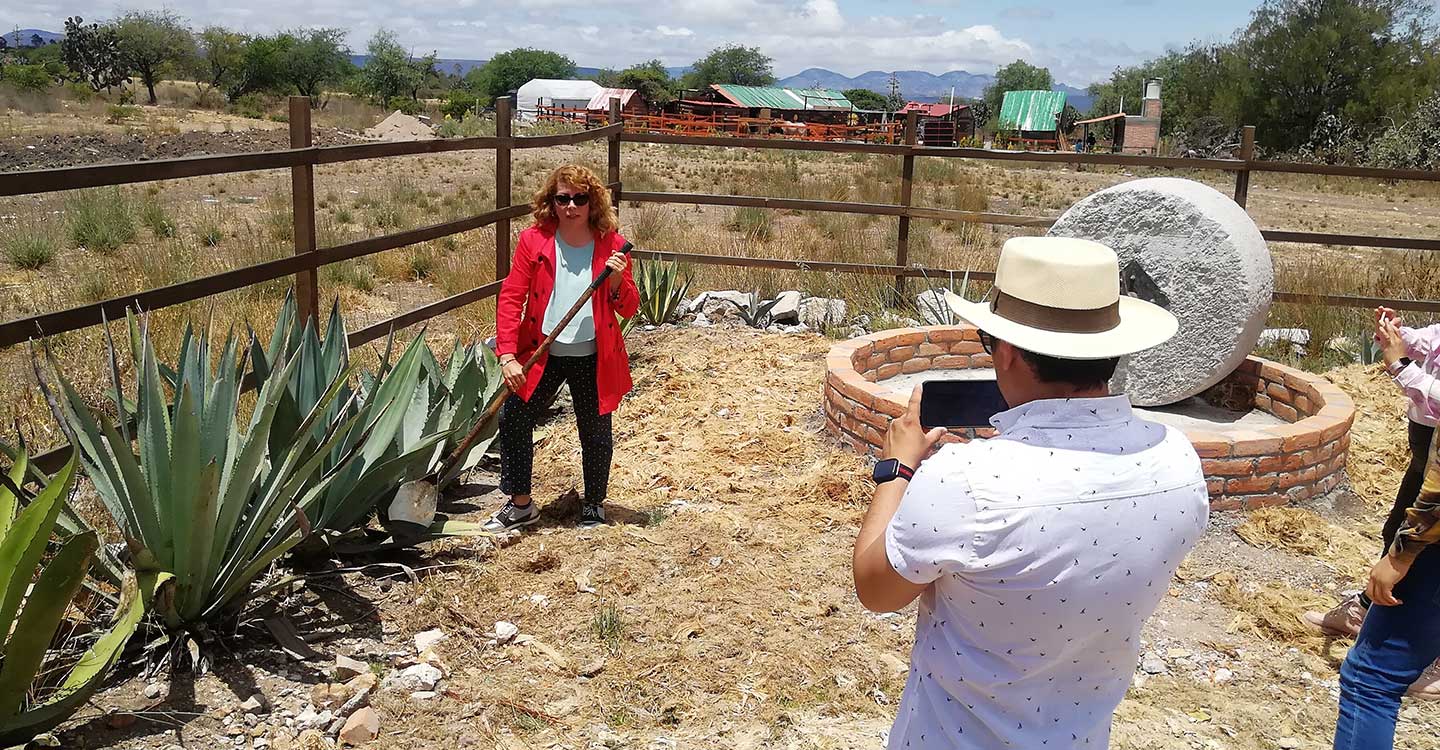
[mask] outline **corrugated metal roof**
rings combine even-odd
[[[856,107],[840,92],[832,89],[793,89],[789,88],[744,86],[732,84],[712,84],[712,88],[735,104],[746,107],[786,110],[851,110]]]
[[[586,109],[608,111],[610,98],[620,98],[622,108],[628,105],[631,98],[638,92],[634,89],[612,88],[606,87],[592,97]]]
[[[1042,131],[1057,131],[1057,117],[1064,108],[1066,100],[1066,92],[1031,90],[1033,91],[1010,91],[1005,93],[998,121],[999,128],[1003,130]]]
[[[928,103],[911,101],[897,111],[897,114],[907,114],[912,110],[923,116],[934,117],[944,117],[956,112],[966,109],[970,105],[964,104],[953,105],[946,103]]]

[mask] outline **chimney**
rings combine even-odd
[[[1143,91],[1142,116],[1148,118],[1154,118],[1158,120],[1161,116],[1161,87],[1162,79],[1153,78],[1145,80]]]

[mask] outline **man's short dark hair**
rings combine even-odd
[[[1099,387],[1108,383],[1118,366],[1119,358],[1088,360],[1065,359],[1035,353],[1016,347],[1025,361],[1034,369],[1039,380],[1046,383],[1061,383],[1068,384],[1080,389],[1090,389]]]

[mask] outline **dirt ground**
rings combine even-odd
[[[286,660],[264,636],[242,638],[233,657],[197,681],[183,674],[145,699],[146,680],[135,676],[100,695],[89,720],[61,736],[73,747],[247,746],[298,747],[292,723],[338,653],[363,660],[383,675],[417,661],[414,635],[437,628],[449,636],[434,648],[447,676],[433,697],[414,698],[404,689],[383,689],[372,701],[382,720],[378,747],[571,748],[880,748],[901,691],[913,626],[913,607],[897,615],[872,615],[854,600],[848,557],[870,491],[862,460],[839,449],[824,431],[819,406],[827,339],[814,335],[670,327],[632,335],[636,389],[616,414],[616,454],[608,528],[574,529],[579,463],[572,419],[561,412],[538,432],[536,499],[543,503],[542,523],[501,549],[481,541],[449,541],[391,558],[345,559],[341,564],[364,571],[317,576],[287,602],[299,629],[323,655],[309,663]],[[1369,554],[1385,495],[1366,497],[1341,491],[1308,508],[1276,511],[1267,529],[1310,528],[1310,554],[1269,544],[1280,537],[1244,533],[1244,514],[1215,513],[1209,534],[1190,556],[1145,632],[1144,657],[1158,657],[1164,669],[1138,667],[1133,687],[1114,719],[1116,748],[1327,748],[1336,713],[1336,669],[1346,644],[1303,635],[1295,618],[1303,604],[1327,605],[1363,571],[1352,553]],[[1338,379],[1373,416],[1356,434],[1357,460],[1399,447],[1395,436],[1370,429],[1400,415],[1398,399],[1380,379],[1349,371]],[[1421,749],[1440,743],[1440,717],[1423,705],[1406,702],[1396,747]],[[493,474],[481,470],[448,508],[459,518],[481,519],[500,503]],[[517,624],[523,645],[498,645],[489,636],[497,620]],[[238,705],[258,691],[273,708],[250,725]],[[134,710],[140,721],[120,730],[112,712]],[[1351,465],[1366,477],[1390,469]]]
[[[819,407],[827,338],[732,329],[668,328],[631,334],[636,389],[618,411],[610,527],[582,532],[572,528],[580,462],[571,420],[562,412],[538,433],[536,497],[544,504],[544,523],[506,547],[473,540],[436,543],[414,552],[310,563],[308,582],[288,593],[282,608],[320,658],[297,662],[280,651],[258,621],[246,621],[211,674],[150,682],[131,666],[60,734],[66,748],[315,748],[297,724],[338,654],[358,658],[382,677],[418,662],[413,636],[437,628],[449,636],[434,648],[446,676],[432,696],[384,688],[371,700],[382,720],[378,748],[881,748],[901,689],[914,612],[875,616],[858,606],[849,581],[849,551],[869,493],[863,460],[840,450],[825,433]],[[1116,715],[1113,746],[1120,748],[1327,748],[1336,708],[1336,667],[1346,645],[1305,635],[1294,616],[1306,605],[1326,606],[1359,579],[1405,456],[1400,398],[1383,379],[1356,366],[1330,373],[1361,405],[1347,488],[1309,506],[1262,515],[1218,514],[1145,632],[1153,674],[1138,663],[1134,687]],[[0,262],[0,317],[11,319],[286,255],[289,175],[277,171],[174,181],[136,195],[159,202],[179,228],[172,239],[148,232],[111,255],[66,245],[43,270],[21,270]],[[322,246],[473,213],[493,206],[493,156],[486,151],[327,166],[316,170]],[[0,111],[0,171],[285,146],[284,124],[195,114],[127,127],[51,112],[27,117]],[[814,196],[842,188],[849,199],[890,200],[875,184],[896,185],[880,161],[626,145],[625,181],[633,189]],[[893,258],[893,226],[882,221],[777,214],[764,233],[743,231],[730,209],[625,206],[623,230],[657,249],[864,260]],[[1252,184],[1251,209],[1261,227],[1425,236],[1440,225],[1440,193],[1427,186],[1258,175]],[[325,299],[339,298],[352,329],[493,279],[493,236],[484,230],[420,248],[392,251],[320,278]],[[946,203],[971,190],[995,212],[1055,214],[1091,191],[1142,175],[1117,169],[1083,171],[976,164],[930,167],[922,160],[918,179],[940,186],[925,198]],[[1436,266],[1427,256],[1336,248],[1275,247],[1281,281],[1309,280],[1325,291],[1367,290]],[[1010,231],[915,222],[930,229],[911,259],[942,268],[989,262]],[[37,446],[56,440],[28,381],[28,356],[17,347],[0,353],[0,421],[17,424]],[[871,292],[819,274],[759,274],[706,268],[691,289],[781,287],[854,296]],[[591,145],[521,152],[513,169],[516,199],[533,189],[554,162],[571,159],[603,168],[604,150]],[[268,327],[284,285],[227,294],[214,309],[216,324]],[[99,389],[98,332],[56,338],[57,355],[83,388]],[[0,199],[0,230],[66,217],[68,195]],[[431,322],[431,345],[490,332],[490,308],[478,304]],[[1440,747],[1440,719],[1424,705],[1405,704],[1397,748]],[[481,520],[499,503],[493,472],[480,471],[447,510],[462,519]],[[192,304],[163,316],[169,328],[209,310]],[[518,625],[517,641],[491,644],[496,621]],[[316,135],[321,144],[349,142],[349,131],[329,128]],[[1181,174],[1229,191],[1223,175]],[[247,714],[240,704],[258,693],[270,707]]]

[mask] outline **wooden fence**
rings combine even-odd
[[[118,318],[131,308],[155,310],[293,275],[302,314],[318,318],[318,267],[494,225],[496,280],[352,332],[352,347],[496,294],[510,262],[510,223],[531,211],[524,202],[512,206],[511,163],[512,151],[604,140],[608,144],[607,177],[617,202],[706,205],[844,213],[898,217],[895,263],[887,265],[679,253],[653,249],[637,251],[639,257],[721,265],[893,276],[899,292],[908,278],[967,273],[967,269],[922,268],[909,262],[910,223],[917,218],[1036,228],[1050,227],[1056,217],[966,211],[912,205],[916,158],[954,158],[1076,165],[1111,165],[1152,168],[1220,170],[1235,173],[1234,199],[1243,207],[1247,201],[1250,175],[1255,172],[1294,173],[1395,180],[1440,181],[1438,172],[1262,161],[1254,159],[1254,127],[1246,127],[1239,159],[1199,159],[1063,152],[1039,153],[917,146],[917,116],[912,113],[904,123],[903,144],[835,142],[634,132],[621,120],[618,98],[610,101],[609,125],[570,134],[522,137],[512,135],[512,100],[497,100],[497,136],[491,137],[319,147],[312,145],[309,102],[296,96],[290,102],[291,146],[289,150],[13,172],[0,175],[0,197],[279,168],[291,169],[294,236],[294,255],[159,288],[146,290],[91,304],[0,323],[0,348]],[[902,159],[897,204],[877,204],[751,196],[624,191],[620,177],[623,142],[890,155]],[[483,214],[325,248],[317,248],[313,168],[320,165],[407,155],[434,154],[465,150],[493,150],[496,155],[495,208]],[[1440,251],[1440,239],[1392,237],[1264,230],[1267,241]],[[1353,307],[1391,306],[1397,309],[1440,312],[1440,301],[1303,294],[1276,292],[1277,301]],[[971,279],[990,280],[994,275],[985,270],[968,269]]]

